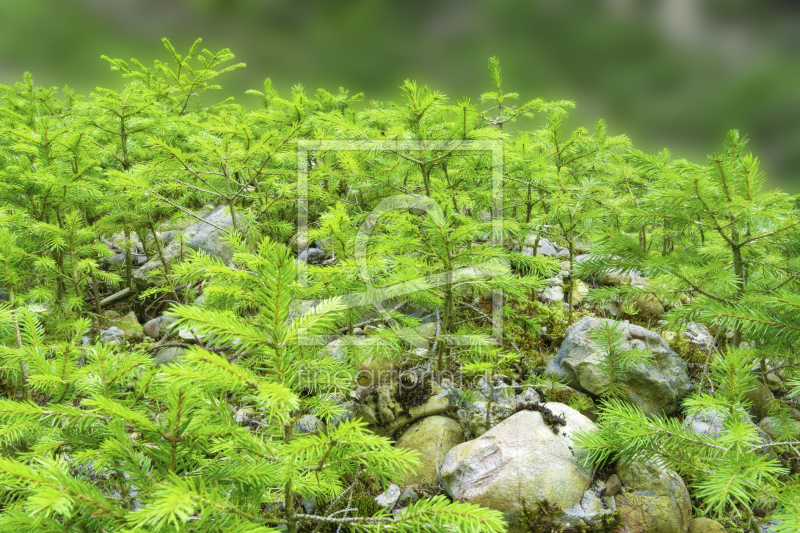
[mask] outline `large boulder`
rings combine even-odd
[[[686,533],[690,525],[692,507],[689,493],[682,479],[676,472],[661,468],[651,462],[638,459],[620,467],[617,473],[626,491],[615,495],[616,506],[620,513],[621,524],[620,533]]]
[[[234,223],[228,206],[218,206],[202,216],[202,220],[197,221],[186,227],[183,233],[183,247],[178,239],[172,239],[163,251],[164,259],[167,263],[171,263],[180,257],[182,252],[186,254],[186,247],[197,251],[201,250],[213,257],[220,257],[226,262],[232,258],[232,251],[223,243],[223,239]],[[148,274],[162,267],[161,259],[158,254],[154,253],[152,259],[137,269],[133,276],[138,285],[145,287],[149,285]]]
[[[446,456],[440,473],[445,490],[453,499],[476,504],[503,512],[509,525],[508,533],[521,533],[528,530],[530,519],[528,513],[543,508],[567,509],[580,504],[591,482],[592,470],[583,464],[584,454],[574,451],[572,437],[576,432],[595,430],[594,424],[581,414],[565,405],[556,403],[541,404],[550,410],[547,423],[541,412],[527,410],[516,413],[476,439],[454,447]],[[553,421],[553,416],[560,417],[564,425]]]
[[[653,356],[650,362],[627,372],[618,380],[626,400],[639,407],[648,415],[670,414],[679,408],[680,399],[691,390],[686,364],[658,334],[639,326],[624,323],[626,337],[621,349],[648,350]],[[591,331],[609,319],[585,317],[567,329],[565,339],[557,355],[547,366],[545,374],[560,379],[573,388],[596,395],[602,394],[607,386],[607,379],[598,367],[605,356],[590,339]]]
[[[437,483],[439,478],[439,471],[444,461],[445,455],[455,446],[464,442],[464,432],[461,424],[450,418],[442,416],[432,416],[423,419],[409,427],[397,441],[395,446],[399,448],[410,449],[420,452],[420,465],[416,467],[413,473],[404,478],[404,485],[420,485]]]

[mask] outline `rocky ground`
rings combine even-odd
[[[392,485],[374,499],[376,504],[398,513],[413,499],[443,492],[454,498],[505,512],[512,533],[531,531],[609,531],[667,533],[713,533],[725,531],[721,524],[706,518],[692,517],[692,502],[685,483],[677,473],[641,460],[628,464],[615,464],[601,471],[591,471],[573,446],[574,433],[594,429],[594,406],[606,383],[598,368],[603,356],[589,338],[589,332],[608,319],[625,319],[618,304],[592,305],[584,302],[591,286],[630,284],[644,286],[648,281],[640,276],[612,273],[589,279],[571,279],[567,251],[541,238],[536,253],[563,259],[559,274],[547,280],[547,288],[532,297],[547,306],[567,306],[570,299],[579,318],[535,354],[521,354],[527,375],[558,379],[563,385],[546,388],[520,375],[491,376],[478,381],[471,392],[455,379],[431,380],[432,364],[423,351],[411,351],[403,362],[364,361],[360,365],[359,384],[343,402],[352,416],[362,418],[374,432],[396,439],[396,446],[420,451],[421,464],[398,485]],[[650,415],[673,415],[700,434],[719,435],[724,420],[713,414],[684,418],[680,413],[680,400],[703,380],[703,361],[720,342],[703,324],[690,323],[679,332],[660,329],[659,319],[667,310],[654,298],[641,298],[633,303],[636,313],[624,320],[625,348],[645,350],[653,356],[650,365],[625,374],[620,384],[627,400]],[[177,361],[188,345],[211,342],[185,330],[173,331],[173,317],[155,316],[143,323],[121,303],[116,310],[106,310],[106,325],[99,335],[103,343],[145,343],[158,365]],[[200,214],[206,222],[190,221],[160,233],[163,257],[169,262],[180,261],[187,247],[229,260],[230,252],[221,241],[222,231],[231,226],[231,218],[224,208],[212,208]],[[765,443],[771,440],[775,422],[767,414],[767,405],[785,392],[780,375],[772,374],[750,394],[752,409],[739,415],[757,428]],[[436,312],[407,305],[402,311],[421,320],[420,334],[432,339],[437,332]],[[161,265],[159,257],[152,253],[149,261],[137,260],[134,278],[141,288],[148,288],[148,274]],[[346,357],[348,347],[336,337],[320,354],[326,357]],[[300,432],[325,431],[325,424],[310,415],[297,422]],[[331,260],[321,247],[311,247],[299,259],[319,263]],[[399,371],[413,374],[416,384],[409,393],[397,377]],[[125,256],[114,243],[108,243],[117,254],[109,263],[118,266]],[[354,334],[369,335],[380,325],[355,328]],[[800,410],[794,413],[800,431]],[[551,331],[567,324],[550,324]],[[533,248],[522,248],[523,253],[532,254]],[[180,229],[184,238],[174,239]]]

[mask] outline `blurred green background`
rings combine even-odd
[[[454,100],[469,96],[474,101],[490,87],[485,61],[493,54],[501,58],[506,89],[519,92],[523,98],[572,99],[578,103],[572,124],[589,126],[597,117],[606,119],[613,134],[628,133],[638,147],[651,152],[668,146],[675,155],[701,162],[706,155],[720,148],[726,129],[737,127],[748,136],[772,185],[800,194],[800,2],[785,0],[533,0],[525,2],[505,0],[0,0],[0,84],[14,84],[27,69],[38,84],[72,85],[85,94],[97,86],[121,87],[123,82],[99,57],[137,58],[146,63],[166,57],[159,38],[167,36],[183,53],[197,36],[212,52],[227,46],[248,66],[222,78],[223,93],[252,108],[258,102],[243,93],[248,88],[260,89],[267,76],[284,95],[296,83],[335,90],[340,86],[365,94],[367,99],[394,99],[404,78],[414,78],[446,93]]]

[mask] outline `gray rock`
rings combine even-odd
[[[114,326],[111,327],[100,332],[100,337],[99,341],[102,343],[115,344],[122,344],[125,340],[125,333],[120,329]]]
[[[302,261],[306,261],[310,263],[315,263],[321,261],[326,257],[326,253],[322,250],[318,248],[309,248],[308,250],[304,250],[298,257],[298,260]]]
[[[605,491],[605,496],[612,496],[616,495],[619,491],[621,487],[621,482],[617,474],[613,474],[606,482]]]
[[[400,498],[402,491],[397,485],[391,484],[386,491],[375,498],[376,503],[382,507],[386,508],[394,506]]]
[[[706,326],[698,323],[691,322],[686,325],[686,330],[684,334],[685,338],[691,343],[696,346],[702,351],[707,354],[709,354],[714,350],[715,344],[714,338]]]
[[[219,257],[226,262],[231,259],[233,252],[222,242],[227,232],[234,225],[228,206],[217,206],[203,216],[203,220],[194,222],[184,230],[184,247],[198,251],[201,250],[213,257]],[[150,284],[148,277],[149,273],[161,268],[162,264],[157,253],[149,261],[136,270],[133,277],[138,285],[145,287]],[[168,264],[180,258],[181,246],[178,240],[172,240],[163,250],[164,257]],[[220,231],[210,223],[224,230]]]
[[[397,311],[411,318],[417,319],[420,323],[435,322],[436,320],[436,308],[425,307],[413,302],[406,301],[398,307]],[[388,308],[394,307],[398,304],[391,301],[387,304],[385,302],[384,306]]]
[[[124,263],[126,257],[126,253],[118,253],[107,259],[106,258],[105,262],[113,266],[122,266]]]
[[[775,417],[764,417],[758,424],[759,429],[768,435],[771,439],[781,441],[781,433],[782,427],[779,419]],[[791,438],[788,440],[795,440],[800,434],[800,423],[794,420],[790,420],[788,430],[792,432]]]
[[[541,297],[544,302],[559,302],[564,300],[565,295],[562,286],[551,286],[547,288],[541,293]]]
[[[639,273],[635,271],[626,273],[618,270],[610,270],[605,272],[599,273],[595,276],[596,281],[601,285],[610,286],[618,286],[631,284],[634,278],[638,277]]]
[[[648,318],[657,318],[661,316],[665,313],[665,309],[655,296],[651,294],[644,294],[634,299],[631,303],[633,308],[636,310],[639,317]]]
[[[301,434],[316,434],[324,431],[325,425],[320,419],[313,415],[304,415],[295,423],[294,427],[295,431]]]
[[[328,343],[322,353],[326,356],[332,357],[339,361],[344,361],[346,357],[347,353],[348,346],[345,339],[338,338]]]
[[[779,376],[774,373],[768,373],[765,378],[766,384],[769,390],[774,393],[781,392],[785,390],[783,383]]]
[[[679,400],[691,390],[686,364],[659,335],[640,326],[625,324],[626,338],[621,349],[639,349],[648,351],[654,356],[650,363],[627,372],[619,381],[627,401],[639,407],[648,415],[670,414],[679,408]],[[558,378],[573,388],[596,395],[601,394],[607,385],[606,379],[597,366],[605,357],[590,339],[590,332],[608,319],[585,317],[567,329],[565,339],[557,355],[547,366],[545,374]]]
[[[772,408],[772,404],[775,400],[768,387],[760,381],[756,380],[755,386],[752,390],[745,393],[744,398],[752,403],[749,411],[755,420],[759,420],[769,415]]]
[[[416,492],[410,488],[406,487],[403,490],[397,502],[396,501],[396,506],[401,507],[405,507],[412,503],[419,498]]]
[[[569,250],[566,248],[553,243],[548,238],[541,238],[538,243],[537,253],[536,255],[553,257],[561,259],[569,259]],[[536,234],[532,234],[527,237],[526,242],[532,246],[536,243]],[[529,247],[527,248],[523,248],[523,254],[528,255],[533,255],[533,249]]]
[[[463,392],[461,388],[453,384],[450,379],[446,378],[442,380],[441,386],[444,394],[447,398],[449,402],[450,407],[458,407],[461,403]]]
[[[166,348],[162,348],[155,353],[154,360],[155,364],[159,366],[172,363],[178,361],[185,351],[182,347],[167,347]]]
[[[553,522],[562,525],[566,528],[593,526],[599,526],[601,531],[605,529],[601,523],[604,516],[612,514],[616,509],[615,501],[612,496],[602,499],[596,495],[602,487],[602,483],[598,483],[584,492],[581,501],[570,507],[553,517]]]
[[[169,326],[176,322],[176,318],[169,316],[160,316],[146,322],[143,327],[143,333],[152,338],[160,339],[168,330]]]
[[[687,416],[684,420],[683,425],[692,429],[699,434],[715,438],[719,438],[724,431],[724,423],[728,415],[724,412],[718,412],[711,410],[705,410],[699,412],[692,416]],[[739,410],[740,419],[746,421],[748,425],[754,428],[757,432],[763,444],[768,444],[772,442],[770,435],[750,420],[748,414],[743,410]],[[765,450],[761,453],[767,453]]]
[[[304,510],[307,514],[311,514],[316,506],[316,497],[313,495],[309,498],[302,497],[302,505]]]
[[[527,530],[528,525],[523,514],[523,505],[532,510],[545,502],[567,509],[581,502],[591,480],[592,470],[583,464],[584,454],[574,451],[572,437],[577,431],[590,431],[596,428],[587,418],[563,404],[549,403],[545,405],[558,415],[564,415],[566,426],[556,426],[558,435],[544,421],[540,412],[522,411],[505,420],[477,439],[455,446],[446,456],[441,471],[441,476],[445,490],[453,499],[476,504],[503,512],[509,525],[508,533],[521,533]]]
[[[206,339],[209,335],[202,335],[197,333],[195,328],[190,329],[186,328],[179,330],[177,334],[180,339],[187,341],[193,342],[202,341]]]
[[[436,322],[426,322],[428,323],[421,324],[418,329],[419,335],[429,341],[433,341],[436,337],[437,333],[437,329],[440,329]]]
[[[761,533],[773,533],[778,530],[774,527],[779,525],[783,522],[780,520],[773,520],[759,525]]]
[[[610,303],[602,306],[602,312],[605,317],[609,317],[614,318],[618,317],[620,313],[620,307],[615,303]]]
[[[142,331],[142,327],[139,323],[137,318],[133,312],[131,312],[126,315],[115,320],[114,325],[124,332],[125,341],[133,343],[141,341],[143,338]]]

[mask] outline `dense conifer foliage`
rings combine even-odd
[[[611,303],[645,328],[678,331],[692,321],[707,325],[717,338],[712,352],[685,354],[699,378],[678,416],[649,416],[627,402],[618,381],[632,369],[649,365],[648,354],[620,349],[624,334],[617,323],[594,331],[607,384],[597,397],[569,400],[580,410],[599,409],[598,429],[575,438],[596,468],[643,456],[681,472],[691,489],[695,511],[758,532],[754,507],[766,509],[781,533],[800,529],[800,445],[791,405],[800,385],[800,221],[797,198],[764,189],[764,178],[738,131],[726,135],[721,150],[702,165],[638,152],[626,136],[611,136],[605,123],[569,132],[563,123],[573,103],[536,100],[516,105],[517,94],[504,91],[498,60],[489,60],[491,90],[475,104],[405,81],[396,102],[363,102],[363,95],[295,87],[289,97],[279,95],[267,79],[261,91],[249,91],[254,111],[230,100],[209,107],[204,102],[220,76],[238,67],[231,52],[200,50],[200,40],[183,56],[164,40],[169,60],[151,65],[105,58],[126,80],[124,90],[98,89],[90,95],[36,86],[28,74],[14,86],[0,89],[0,531],[361,531],[505,531],[501,512],[449,499],[436,489],[393,514],[375,505],[371,497],[415,468],[421,457],[372,431],[346,408],[346,399],[360,402],[358,368],[402,368],[412,356],[426,362],[437,379],[483,375],[490,390],[484,425],[489,426],[492,397],[504,377],[526,387],[556,387],[535,372],[566,325]],[[786,387],[768,407],[781,438],[765,443],[741,414],[752,406],[752,390],[777,374]],[[170,329],[145,342],[107,342],[114,305],[142,321],[162,317]],[[682,419],[709,410],[726,415],[720,438],[698,436]],[[566,300],[549,307],[533,300],[561,267],[571,279]],[[356,332],[368,331],[343,354],[328,354],[323,339]],[[197,245],[191,223],[214,227],[219,253]],[[425,333],[409,307],[434,310],[436,329]],[[644,275],[647,284],[595,284],[603,276]],[[538,251],[545,241],[564,247],[568,265]],[[657,300],[669,310],[660,321],[635,310]],[[220,207],[232,223],[223,228],[207,214]],[[166,362],[153,354],[181,347],[181,358]],[[309,414],[322,426],[312,432],[300,422]],[[576,297],[584,282],[590,281],[588,302]],[[398,148],[407,141],[436,141],[412,149]],[[322,150],[315,141],[341,144]],[[496,337],[506,317],[503,343]],[[503,125],[519,121],[513,134]]]

